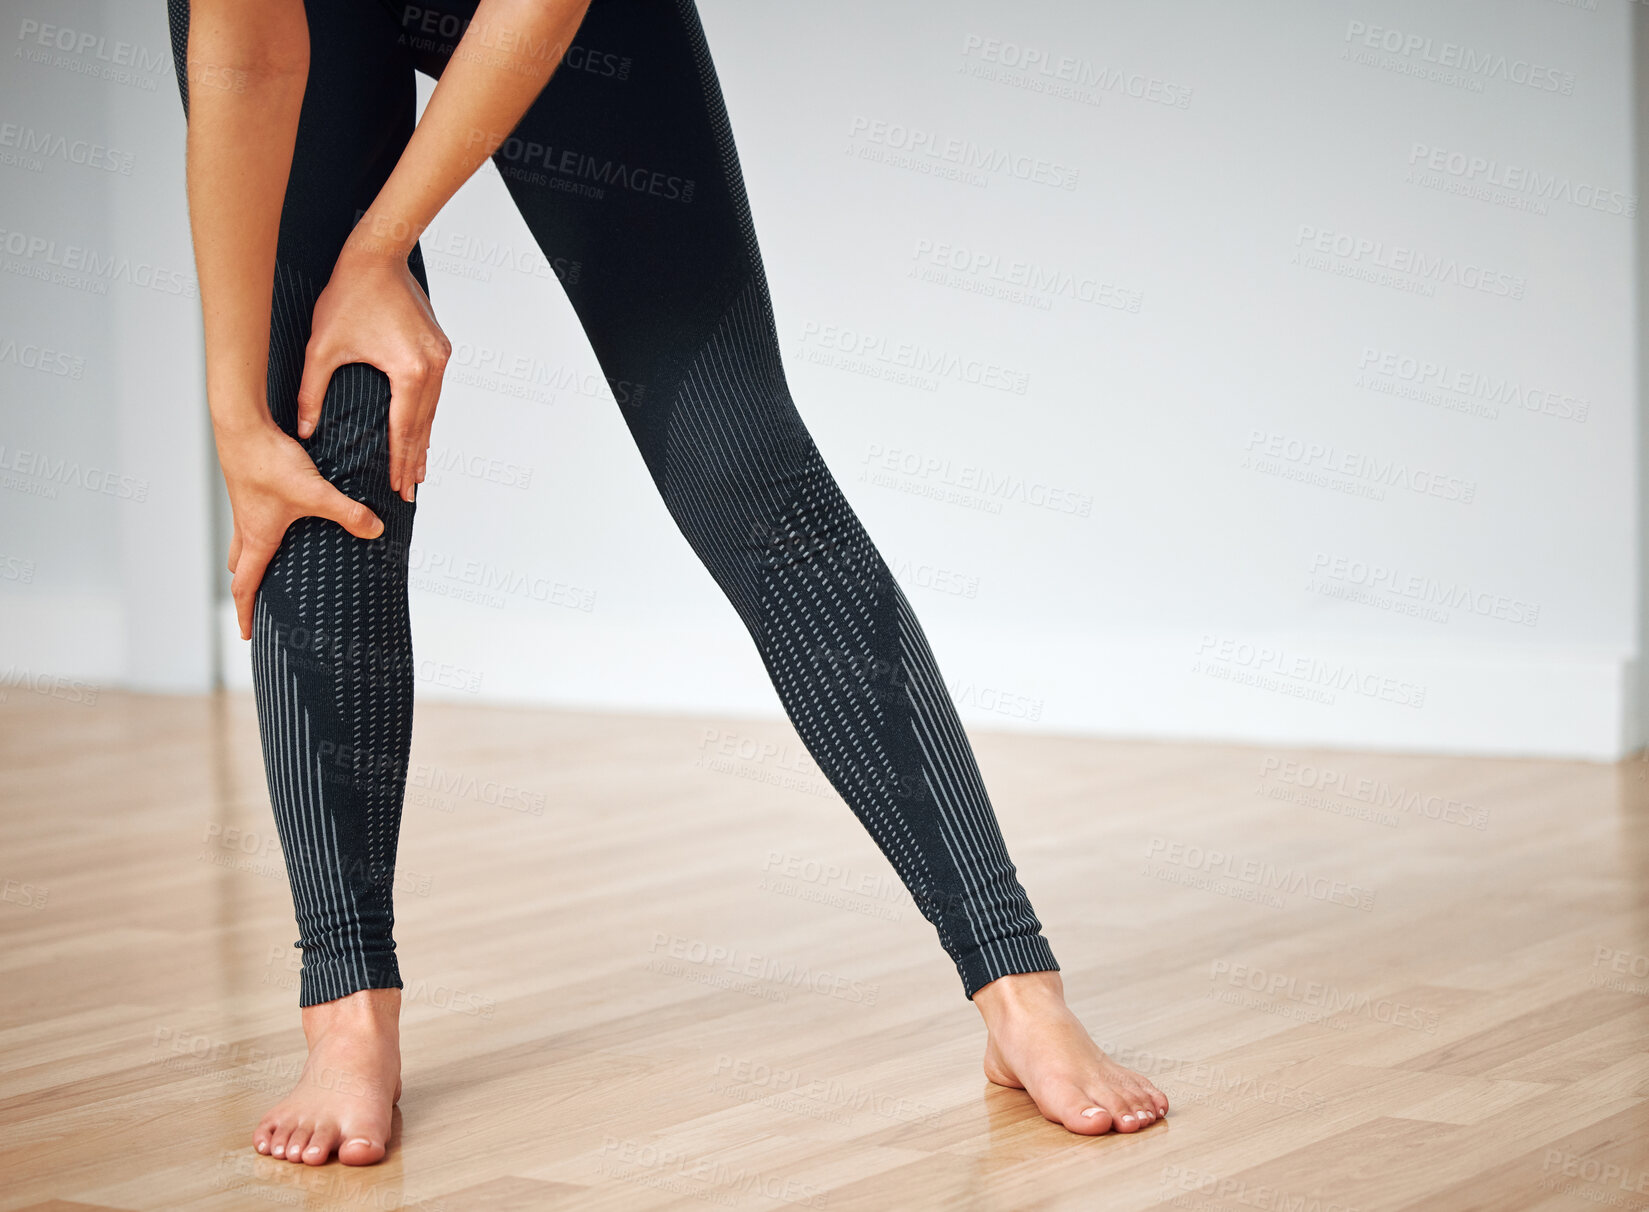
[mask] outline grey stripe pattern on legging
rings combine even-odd
[[[344,494],[367,503],[386,524],[382,537],[360,540],[332,521],[307,516],[294,522],[267,572],[258,596],[253,641],[255,680],[271,798],[292,887],[303,955],[299,1004],[309,1006],[362,988],[399,986],[392,934],[392,888],[412,710],[412,655],[405,572],[414,506],[392,494],[386,470],[388,379],[373,367],[357,364],[342,367],[332,378],[315,434],[305,444],[319,471]],[[294,434],[296,398],[317,287],[293,266],[278,265],[273,290],[269,396],[282,429]]]
[[[260,600],[254,616],[253,676],[271,800],[281,838],[292,895],[301,920],[315,924],[305,931],[311,938],[302,977],[305,1005],[334,999],[368,984],[357,902],[345,878],[345,866],[316,751],[311,720],[298,679],[289,669],[287,651],[275,637],[271,616]]]
[[[1029,901],[1017,882],[1015,866],[1008,855],[969,743],[952,706],[923,633],[901,588],[894,581],[892,591],[897,607],[900,649],[908,677],[910,724],[924,755],[923,777],[939,809],[945,843],[963,887],[956,907],[968,917],[971,934],[980,943],[981,972],[995,973],[1038,971],[1057,967]]]
[[[965,734],[915,615],[819,454],[791,400],[778,353],[771,308],[758,275],[751,275],[688,370],[671,407],[661,490],[673,516],[750,631],[800,738],[895,867],[957,966],[968,995],[998,975],[1058,968],[1011,861]]]

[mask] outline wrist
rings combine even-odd
[[[214,402],[210,405],[211,420],[215,438],[219,446],[263,435],[278,428],[263,399],[238,399],[232,404],[221,404]]]
[[[404,265],[423,230],[423,226],[375,213],[369,210],[356,225],[347,239],[338,258],[338,265],[349,264],[362,267]]]

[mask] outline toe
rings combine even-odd
[[[338,1156],[340,1161],[347,1165],[370,1165],[381,1161],[387,1152],[385,1143],[360,1135],[354,1135],[345,1140],[338,1148]]]
[[[1129,1096],[1131,1109],[1136,1121],[1145,1127],[1154,1122],[1158,1118],[1155,1105],[1143,1089],[1139,1089],[1130,1092]]]
[[[1165,1117],[1168,1111],[1168,1101],[1167,1096],[1153,1085],[1146,1084],[1145,1091],[1160,1118]]]
[[[1161,1117],[1159,1110],[1149,1091],[1142,1085],[1135,1095],[1136,1105],[1136,1118],[1141,1118],[1147,1126],[1158,1121]]]
[[[266,1119],[257,1126],[254,1133],[253,1142],[255,1150],[260,1154],[267,1156],[270,1152],[274,1126],[273,1122]]]
[[[1045,1118],[1064,1125],[1071,1132],[1086,1135],[1099,1135],[1109,1130],[1112,1123],[1110,1109],[1115,1103],[1101,1099],[1096,1099],[1080,1087],[1070,1083],[1060,1083],[1031,1091]],[[1083,1114],[1097,1107],[1093,1114]]]
[[[1112,1129],[1114,1122],[1111,1112],[1104,1107],[1086,1100],[1080,1100],[1089,1103],[1076,1114],[1075,1120],[1067,1120],[1064,1125],[1073,1132],[1090,1135],[1104,1134]]]
[[[1132,1133],[1146,1125],[1138,1113],[1138,1106],[1130,1094],[1126,1092],[1119,1092],[1111,1104],[1111,1108],[1116,1131],[1123,1133]]]
[[[321,1124],[312,1134],[302,1153],[303,1162],[310,1165],[322,1165],[326,1163],[339,1143],[340,1132],[334,1124]]]
[[[307,1144],[312,1131],[311,1125],[305,1122],[301,1122],[292,1131],[287,1140],[285,1152],[285,1157],[288,1162],[299,1163],[302,1159],[302,1151]]]
[[[270,1135],[270,1156],[284,1159],[286,1145],[292,1130],[292,1124],[284,1122],[279,1122],[273,1128]]]

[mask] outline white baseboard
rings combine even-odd
[[[1080,636],[976,634],[933,627],[929,636],[964,721],[973,728],[1320,748],[1618,760],[1638,746],[1627,730],[1636,712],[1631,658],[1605,652],[1452,646],[1326,647],[1258,636],[1162,635],[1125,643]],[[782,715],[755,649],[731,612],[722,628],[683,631],[619,624],[569,609],[555,616],[477,619],[473,610],[415,596],[413,608],[419,696],[464,702],[765,718]],[[248,658],[227,603],[221,615],[225,678],[231,686],[250,688]]]

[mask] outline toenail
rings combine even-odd
[[[354,1138],[345,1143],[351,1145],[363,1145],[371,1148],[372,1142],[365,1138]]]
[[[1097,1106],[1085,1109],[1081,1113],[1082,1116],[1091,1118],[1101,1113],[1103,1109]]]
[[[1123,1122],[1132,1122],[1134,1117],[1131,1115],[1125,1115],[1121,1117]]]
[[[256,1145],[256,1149],[260,1154],[268,1152],[268,1145],[263,1142],[258,1142]]]
[[[320,1151],[318,1145],[311,1145],[304,1151],[306,1155],[309,1154],[315,1154]]]
[[[276,1156],[282,1156],[284,1152],[284,1146],[275,1146],[272,1153]]]

